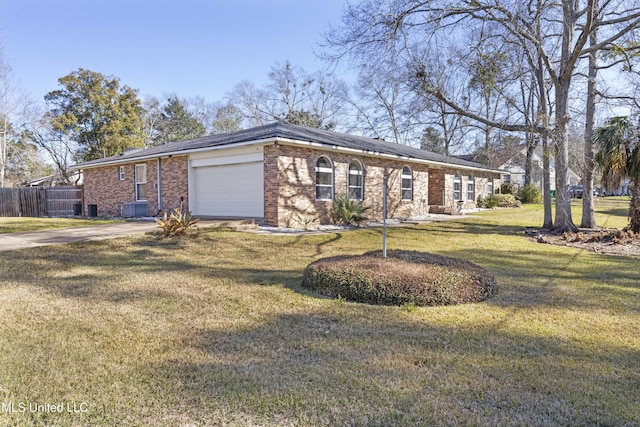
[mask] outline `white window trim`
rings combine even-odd
[[[470,201],[474,201],[475,199],[475,184],[474,177],[472,176],[468,176],[467,189],[467,200]],[[471,198],[468,197],[471,195]]]
[[[332,161],[328,157],[323,155],[317,158],[315,162],[315,172],[314,177],[316,193],[316,200],[322,201],[325,200],[333,200],[334,196],[334,170]],[[331,184],[319,184],[317,181],[317,173],[327,173],[331,175]],[[318,187],[327,188],[331,188],[331,194],[330,198],[317,198],[318,192]],[[329,163],[331,167],[318,167],[317,165],[321,158],[326,159]]]
[[[461,201],[462,199],[462,181],[461,177],[459,173],[455,173],[453,179],[453,191],[454,201]],[[456,184],[459,184],[458,190],[456,190]]]
[[[147,165],[143,163],[144,164],[136,164],[134,168],[135,180],[135,193],[136,201],[145,201],[148,199],[142,199],[139,197],[139,193],[138,186],[143,184],[145,185],[145,187],[148,182],[148,180],[143,181],[139,181],[138,167],[143,166],[145,170],[145,177],[147,174]]]
[[[402,167],[401,174],[401,200],[413,200],[413,172],[411,168],[406,165]],[[410,182],[410,187],[404,187],[404,183],[403,181],[407,178]],[[406,190],[410,191],[411,196],[410,198],[406,198],[405,199],[404,194]],[[409,175],[405,174],[405,168],[409,169]]]
[[[364,199],[364,169],[362,164],[359,160],[355,159],[349,163],[348,168],[348,175],[347,179],[348,193],[351,197],[351,189],[359,189],[359,196],[353,200],[360,200],[360,201]],[[352,186],[350,183],[350,179],[351,175],[355,175],[360,177],[360,186]],[[350,165],[355,164],[353,163],[357,164],[358,168],[357,170],[352,170]]]
[[[120,181],[124,181],[125,179],[125,168],[124,166],[120,166],[119,169],[119,179]]]

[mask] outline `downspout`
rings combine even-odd
[[[158,193],[157,197],[158,203],[158,211],[156,215],[157,216],[163,211],[162,202],[162,179],[161,166],[162,166],[160,158],[157,158],[157,189]]]

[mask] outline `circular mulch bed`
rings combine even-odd
[[[370,252],[359,256],[339,256],[320,259],[308,265],[304,272],[302,286],[327,296],[358,302],[381,305],[400,305],[410,303],[420,306],[457,304],[482,301],[495,293],[495,278],[491,273],[479,266],[468,261],[421,252],[394,250],[387,253],[387,258],[382,258],[381,251]]]

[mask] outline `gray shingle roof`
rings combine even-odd
[[[185,153],[196,150],[277,138],[320,144],[325,146],[352,149],[372,154],[382,154],[396,156],[403,158],[450,164],[470,168],[488,169],[483,165],[465,160],[430,152],[404,145],[368,138],[276,122],[266,125],[231,133],[214,135],[193,139],[168,143],[160,146],[154,146],[144,149],[126,151],[119,155],[77,164],[75,168],[80,169],[84,167],[97,166],[117,162],[134,161],[138,159],[160,157],[165,155]]]

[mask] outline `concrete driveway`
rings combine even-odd
[[[127,222],[115,223],[81,227],[65,228],[27,232],[0,234],[0,251],[6,251],[41,246],[61,244],[82,241],[94,241],[145,233],[151,231],[159,231],[158,225],[153,221],[129,221]],[[198,228],[207,227],[227,227],[237,229],[243,229],[256,227],[253,221],[201,219],[197,224]]]
[[[55,229],[25,232],[0,234],[0,251],[12,250],[33,247],[68,243],[80,241],[85,241],[100,240],[144,233],[158,229],[157,224],[152,221],[133,221],[127,222],[81,227]]]

